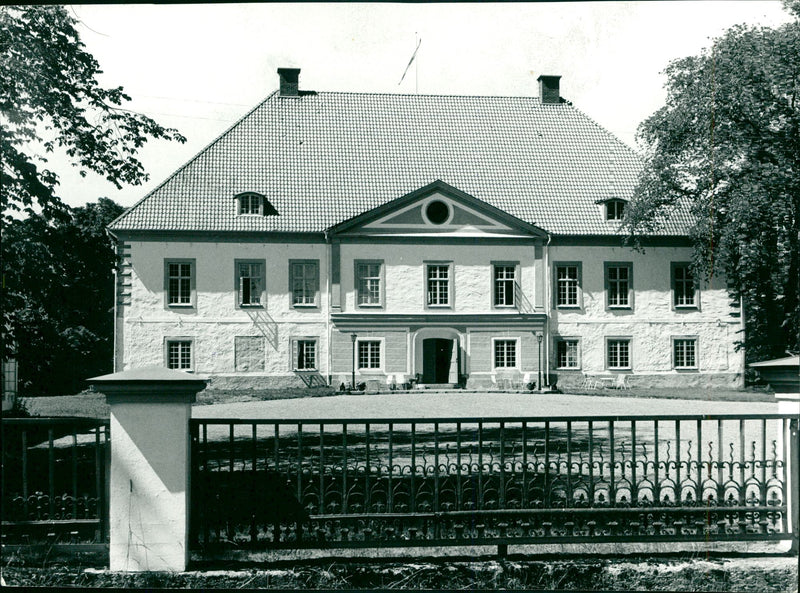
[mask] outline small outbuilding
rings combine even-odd
[[[773,389],[779,393],[800,393],[800,355],[796,355],[783,358],[764,361],[749,364],[748,366],[756,370],[764,381],[770,384]]]

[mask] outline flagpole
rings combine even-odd
[[[402,83],[406,76],[412,64],[415,60],[421,43],[421,39],[417,39],[415,50],[398,84],[398,86]],[[415,92],[418,92],[418,69],[415,63],[415,78],[417,78],[417,82],[415,84]],[[415,32],[415,38],[417,35]]]
[[[419,59],[417,59],[415,65],[415,94],[418,94],[418,69]],[[415,47],[418,47],[418,32],[415,32]]]

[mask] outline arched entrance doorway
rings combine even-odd
[[[449,328],[426,328],[418,331],[415,336],[414,343],[414,360],[415,374],[420,377],[420,382],[424,384],[454,384],[458,382],[461,364],[460,336],[457,331]]]

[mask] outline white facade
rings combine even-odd
[[[511,377],[516,384],[539,381],[540,356],[542,383],[578,384],[586,373],[625,373],[642,385],[733,386],[743,383],[743,354],[734,349],[744,322],[731,307],[723,280],[698,285],[691,306],[675,307],[674,266],[691,260],[691,248],[669,239],[640,251],[612,246],[620,240],[614,236],[587,246],[560,236],[554,242],[544,233],[451,196],[433,194],[452,209],[486,217],[486,224],[395,223],[398,210],[388,207],[326,235],[312,236],[208,238],[199,233],[189,237],[124,235],[119,238],[125,263],[119,278],[122,295],[117,316],[116,371],[156,364],[210,375],[215,386],[253,389],[348,384],[354,379],[379,389],[414,378],[425,383],[459,383],[478,388],[497,386],[499,379]],[[300,261],[316,274],[316,294],[307,303],[293,304],[290,265]],[[242,306],[237,268],[242,262],[257,265],[261,294],[256,305]],[[169,303],[169,262],[186,264],[192,288],[184,303]],[[564,264],[579,270],[575,306],[563,306],[558,299],[558,267]],[[624,306],[609,306],[609,266],[625,266],[628,295]],[[498,267],[511,276],[514,295],[498,305]],[[360,274],[373,274],[373,296],[359,296]],[[431,274],[435,275],[441,295],[431,300]],[[559,341],[569,342],[569,353],[559,351]],[[429,203],[429,195],[408,203]]]

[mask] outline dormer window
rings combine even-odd
[[[266,197],[260,194],[252,192],[249,192],[236,195],[237,209],[238,215],[276,215],[278,214],[274,207],[269,202]]]
[[[624,200],[613,199],[615,200],[610,200],[605,203],[606,213],[606,220],[613,221],[619,221],[623,219],[625,204]]]

